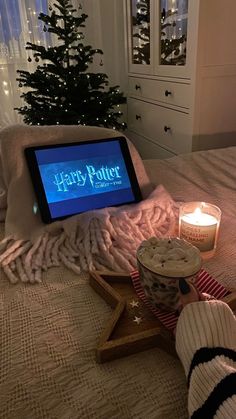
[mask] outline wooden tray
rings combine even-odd
[[[163,326],[160,322],[150,311],[137,295],[133,287],[132,281],[128,273],[117,273],[106,271],[90,271],[90,285],[114,310],[99,340],[98,346],[96,350],[96,356],[97,362],[101,363],[142,351],[155,347],[159,347],[174,356],[177,356],[175,349],[175,343],[172,333]],[[234,292],[223,299],[234,311],[236,308],[236,292]]]

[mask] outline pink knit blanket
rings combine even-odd
[[[5,237],[0,243],[0,265],[12,284],[20,281],[33,283],[42,281],[42,273],[51,267],[63,264],[77,273],[82,270],[107,269],[115,271],[130,271],[136,268],[136,250],[141,241],[152,236],[170,236],[175,233],[176,219],[176,207],[174,202],[163,186],[158,186],[150,195],[147,193],[148,179],[143,165],[136,151],[129,144],[141,190],[145,199],[141,203],[117,207],[108,208],[88,212],[74,216],[62,221],[55,222],[49,225],[44,225],[38,215],[33,214],[33,205],[35,198],[23,156],[23,147],[29,144],[39,143],[39,138],[45,137],[43,143],[63,141],[64,137],[60,137],[54,126],[46,129],[31,127],[17,128],[17,130],[7,131],[1,145],[0,186],[0,206],[2,217],[6,213],[5,225],[6,229]],[[78,135],[78,129],[59,127],[70,140]],[[110,130],[101,130],[99,139],[111,135]],[[94,131],[86,126],[86,136],[90,139]],[[84,140],[84,130],[80,136]]]

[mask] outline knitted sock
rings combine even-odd
[[[181,313],[177,324],[176,335],[176,350],[181,360],[188,380],[189,390],[188,406],[190,416],[194,418],[209,418],[214,416],[218,409],[217,418],[223,408],[223,417],[228,418],[236,417],[236,320],[233,313],[226,303],[215,300],[205,302],[197,302],[187,305]]]

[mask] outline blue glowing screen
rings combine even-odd
[[[36,150],[35,153],[46,197],[52,218],[62,217],[78,213],[97,208],[112,206],[134,201],[134,196],[119,141],[115,141],[107,142],[105,141],[96,143],[75,145]]]

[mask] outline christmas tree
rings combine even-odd
[[[22,115],[25,123],[33,125],[49,125],[64,124],[68,125],[77,124],[110,127],[117,129],[124,129],[126,124],[118,121],[123,114],[119,109],[120,104],[126,103],[126,99],[118,86],[109,87],[107,74],[89,72],[89,66],[93,61],[94,54],[103,54],[102,49],[96,49],[84,44],[84,38],[83,29],[88,16],[74,9],[70,0],[56,0],[53,6],[49,6],[49,14],[40,13],[38,18],[43,24],[43,29],[50,36],[57,38],[57,42],[52,46],[47,47],[27,42],[26,49],[32,52],[28,59],[29,63],[33,60],[40,63],[32,73],[22,70],[17,71],[21,77],[17,78],[19,86],[25,90],[21,95],[27,105],[15,109]]]

